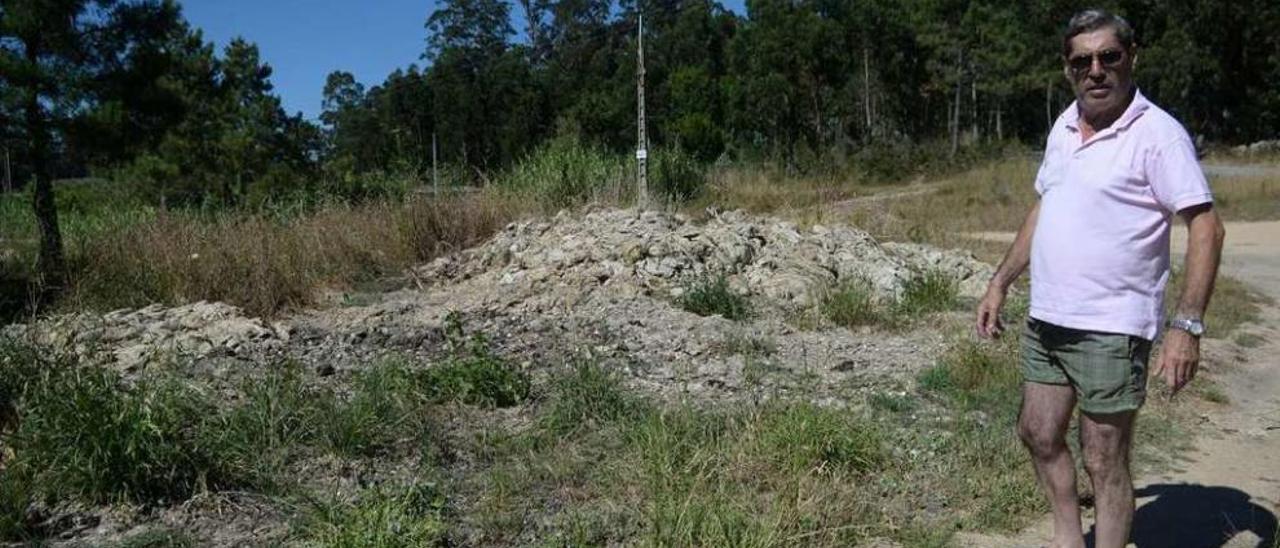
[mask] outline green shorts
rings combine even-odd
[[[1106,414],[1137,410],[1144,404],[1146,392],[1147,364],[1151,348],[1151,341],[1131,335],[1085,331],[1067,328],[1029,318],[1021,338],[1024,379],[1028,382],[1058,385],[1069,385],[1074,387],[1081,411],[1092,414]]]

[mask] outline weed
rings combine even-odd
[[[777,351],[777,344],[774,339],[766,335],[757,336],[742,330],[731,330],[725,334],[721,343],[724,350],[731,354],[737,354],[749,357],[765,357],[774,355]]]
[[[1235,339],[1235,344],[1244,348],[1256,348],[1265,343],[1265,339],[1257,334],[1242,332],[1236,335]]]
[[[881,324],[885,322],[887,317],[880,305],[876,302],[869,282],[862,280],[853,280],[844,283],[824,296],[821,302],[820,308],[824,316],[836,325],[849,328]]]
[[[759,428],[760,450],[767,460],[792,473],[808,471],[841,471],[864,472],[874,469],[884,462],[885,457],[877,430],[872,422],[861,420],[847,411],[824,408],[806,402],[769,405],[761,412]]]
[[[574,363],[569,373],[557,378],[553,385],[554,395],[549,409],[541,418],[542,427],[557,435],[598,428],[602,425],[636,417],[643,408],[640,402],[625,390],[617,374],[596,363],[583,361]]]
[[[1015,395],[1021,382],[1021,373],[1017,363],[1016,354],[1009,343],[995,344],[980,344],[967,339],[956,344],[946,352],[936,365],[921,372],[917,379],[919,385],[926,390],[940,392],[964,402],[966,406],[981,408],[989,404],[1007,407],[1017,400]]]
[[[4,352],[2,377],[19,380],[20,384],[7,387],[22,418],[10,441],[16,457],[15,467],[25,467],[41,494],[57,498],[71,497],[103,502],[121,498],[143,501],[184,498],[209,481],[218,481],[213,461],[192,433],[200,427],[210,408],[203,395],[172,381],[146,379],[126,388],[115,373],[101,368],[78,367],[64,361],[50,361],[22,352]]]
[[[912,398],[905,394],[899,394],[880,392],[876,392],[868,397],[868,404],[873,408],[895,413],[901,413],[908,412],[916,408],[916,403]]]
[[[1199,384],[1198,391],[1201,398],[1207,401],[1218,404],[1225,404],[1229,403],[1229,398],[1224,390],[1218,385],[1206,380]]]
[[[441,515],[445,504],[444,497],[434,485],[428,482],[399,486],[385,486],[366,489],[358,493],[355,501],[328,500],[324,501],[313,500],[310,509],[300,522],[299,539],[303,545],[322,547],[352,547],[356,546],[399,547],[416,547],[436,545],[444,539],[445,526]]]
[[[623,187],[627,178],[627,166],[621,157],[615,157],[595,148],[585,146],[571,138],[559,138],[551,141],[523,159],[497,180],[500,186],[532,198],[546,209],[553,210],[582,204],[609,187]]]
[[[287,466],[316,436],[316,429],[323,426],[315,421],[317,404],[325,399],[304,385],[299,365],[289,362],[261,378],[247,380],[241,385],[242,403],[218,417],[218,427],[206,430],[207,444],[218,452],[229,473],[261,489],[275,489]]]
[[[929,313],[940,312],[951,310],[956,306],[959,290],[957,281],[942,271],[930,270],[911,277],[904,285],[902,297],[894,307],[896,315],[914,319]]]
[[[198,545],[197,541],[189,535],[180,531],[164,528],[155,528],[129,537],[115,545],[116,548],[190,548]]]
[[[424,373],[423,388],[430,399],[438,401],[454,401],[487,407],[506,407],[515,405],[527,399],[530,389],[528,377],[505,360],[493,353],[486,339],[477,332],[464,340],[461,323],[457,315],[451,315],[446,327],[446,331],[453,354]]]
[[[420,387],[418,379],[404,361],[392,358],[384,360],[357,374],[354,380],[352,393],[345,399],[334,396],[318,399],[320,417],[315,421],[319,424],[319,436],[324,446],[338,455],[347,456],[368,456],[390,448],[406,430],[421,431],[427,427],[421,423]]]
[[[0,540],[9,541],[29,541],[39,537],[35,524],[31,523],[27,511],[39,496],[32,481],[30,470],[26,467],[9,464],[0,474]]]
[[[727,319],[735,321],[748,319],[752,313],[751,307],[748,298],[733,291],[729,286],[727,278],[723,275],[712,277],[705,277],[694,280],[687,285],[683,294],[678,297],[677,304],[685,310],[703,316],[719,315]]]

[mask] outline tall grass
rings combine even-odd
[[[77,249],[72,256],[73,284],[66,301],[76,308],[103,309],[145,305],[154,302],[174,304],[199,300],[218,300],[242,306],[251,314],[269,316],[287,307],[309,304],[324,287],[342,287],[402,271],[405,267],[481,241],[520,214],[519,205],[500,196],[475,194],[440,199],[416,198],[402,204],[383,202],[360,206],[334,205],[292,220],[274,221],[264,216],[224,213],[205,216],[181,213],[167,214],[122,230],[97,233],[92,245]]]

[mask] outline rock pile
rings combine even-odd
[[[246,317],[239,308],[225,304],[201,301],[192,304],[170,308],[154,305],[134,310],[120,310],[101,315],[82,313],[53,317],[30,326],[16,325],[4,328],[2,335],[27,340],[52,351],[90,360],[107,360],[120,369],[133,370],[156,358],[199,359],[254,354],[282,348],[289,341],[289,329],[283,324],[267,325],[260,319]]]
[[[682,215],[624,210],[590,212],[577,220],[563,213],[550,220],[512,224],[482,246],[437,260],[414,271],[415,278],[440,286],[467,280],[476,285],[491,285],[495,291],[525,293],[566,286],[588,291],[604,287],[630,292],[662,289],[677,294],[688,280],[707,275],[726,275],[734,288],[748,295],[764,297],[785,305],[807,305],[819,290],[847,280],[866,280],[878,296],[886,300],[899,296],[906,282],[921,271],[938,270],[961,283],[962,293],[977,294],[993,270],[969,254],[910,244],[880,244],[865,232],[848,226],[814,226],[806,231],[789,222],[732,212],[717,215],[704,224],[696,224]]]
[[[799,370],[833,388],[856,377],[865,386],[906,375],[928,361],[940,339],[933,333],[858,333],[842,329],[797,331],[784,319],[792,312],[801,313],[825,289],[849,280],[865,280],[878,297],[888,300],[900,295],[907,281],[922,272],[937,271],[960,282],[962,293],[979,294],[992,268],[964,253],[911,244],[880,244],[863,231],[846,226],[801,228],[789,222],[734,212],[719,214],[702,223],[670,213],[607,210],[512,224],[484,244],[411,270],[417,287],[362,297],[356,302],[299,312],[272,324],[246,317],[235,306],[203,302],[172,308],[155,306],[103,315],[79,314],[45,319],[32,326],[11,326],[4,331],[58,351],[111,362],[123,370],[137,370],[150,361],[170,359],[199,363],[217,376],[237,374],[245,366],[289,358],[325,375],[358,368],[388,351],[429,361],[444,351],[446,317],[455,313],[466,319],[468,332],[483,333],[501,353],[528,367],[558,363],[583,350],[626,367],[635,381],[661,392],[682,384],[727,394],[744,389],[758,360],[743,355],[734,340],[768,348],[768,361],[779,385],[795,384]],[[743,323],[688,313],[671,302],[693,279],[724,275],[731,289],[747,296],[758,313]]]

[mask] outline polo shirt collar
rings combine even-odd
[[[1139,90],[1135,88],[1134,96],[1130,104],[1122,115],[1109,127],[1105,130],[1117,131],[1123,129],[1127,129],[1152,105]],[[1079,119],[1078,100],[1065,111],[1065,126],[1075,132],[1079,132]]]

